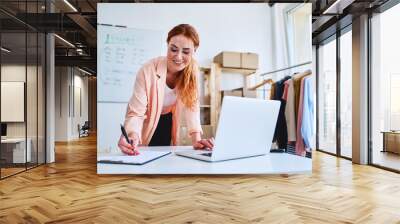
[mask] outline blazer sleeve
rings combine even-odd
[[[126,112],[124,125],[128,135],[131,137],[133,133],[139,134],[138,135],[141,143],[142,136],[141,135],[144,121],[147,117],[146,113],[147,111],[148,99],[148,95],[146,90],[145,73],[142,67],[137,74],[132,95],[128,103]]]

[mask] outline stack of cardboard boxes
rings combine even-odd
[[[223,51],[216,56],[214,58],[214,62],[218,63],[223,67],[231,68],[252,69],[258,69],[258,55],[254,53],[234,52],[227,51]]]
[[[223,51],[214,57],[214,62],[220,64],[222,67],[227,68],[255,70],[258,69],[259,63],[258,54],[254,53],[244,52],[239,52]],[[245,86],[243,88],[235,89],[222,92],[222,96],[233,96],[246,97],[257,98],[256,90],[252,91],[245,89],[249,87]]]

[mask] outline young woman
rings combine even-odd
[[[213,146],[213,139],[201,139],[202,129],[200,123],[200,115],[197,82],[199,71],[198,65],[193,58],[195,52],[199,45],[199,37],[195,29],[191,26],[187,24],[180,24],[169,31],[167,39],[168,48],[167,55],[155,58],[144,64],[137,74],[133,92],[127,107],[124,126],[128,135],[131,145],[127,142],[122,134],[117,145],[125,153],[131,155],[135,155],[139,154],[138,145],[159,146],[176,145],[179,137],[180,117],[184,117],[194,149],[201,149],[212,150]]]

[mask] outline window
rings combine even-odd
[[[311,4],[299,4],[299,5],[287,11],[287,42],[289,54],[289,64],[292,65],[303,63],[309,61],[312,57],[311,52],[310,45],[304,43],[311,43]]]
[[[1,119],[1,123],[6,129],[2,135],[2,144],[0,144],[0,178],[4,178],[37,166],[45,162],[45,60],[46,56],[45,47],[45,34],[35,29],[20,22],[15,22],[15,18],[4,13],[0,12],[0,17],[9,22],[0,24],[0,37],[1,55],[0,59],[1,103],[0,109],[1,113],[13,117],[17,114],[19,115],[17,119],[11,119],[4,116]],[[19,15],[23,15],[23,13],[38,13],[43,12],[41,6],[45,4],[45,1],[23,2],[5,2],[1,1],[0,6],[9,6],[16,10]],[[18,106],[18,110],[10,111],[10,105],[15,106],[16,102],[12,102],[11,96],[20,95],[22,103]]]
[[[340,127],[340,144],[341,142],[340,150],[340,154],[345,157],[352,158],[352,34],[351,30],[341,35],[340,40],[340,122],[341,120]]]
[[[400,51],[400,34],[396,28],[400,19],[400,5],[397,5],[381,13],[374,15],[371,20],[372,28],[372,49],[371,97],[370,101],[372,110],[371,117],[372,157],[372,163],[376,165],[382,166],[397,170],[400,170],[400,131],[400,102],[399,98],[400,94],[400,64],[398,58],[398,54]]]
[[[318,80],[318,105],[319,109],[318,114],[319,119],[318,126],[318,149],[328,152],[332,153],[336,153],[336,92],[336,41],[335,39],[323,45],[318,48],[318,53],[319,59],[318,63],[319,69]]]

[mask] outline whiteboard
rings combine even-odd
[[[24,97],[25,93],[24,82],[1,82],[1,122],[24,122]]]
[[[99,24],[97,29],[98,31],[98,55],[98,65],[98,102],[114,102],[127,103],[132,93],[136,74],[143,64],[151,59],[165,54],[165,50],[166,41],[161,31],[150,30],[103,25]]]
[[[97,148],[98,152],[104,152],[108,153],[113,152],[121,152],[117,146],[119,138],[121,134],[120,124],[124,123],[125,114],[127,106],[127,103],[98,103],[97,110]]]

